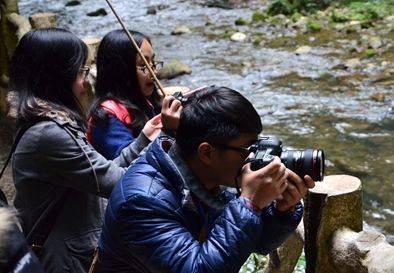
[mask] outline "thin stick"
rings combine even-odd
[[[139,55],[143,61],[148,70],[157,86],[161,92],[164,97],[165,95],[165,93],[163,88],[161,84],[155,74],[150,64],[149,64],[136,43],[134,39],[126,27],[122,20],[118,15],[111,3],[110,0],[106,0],[106,1],[117,19],[126,33],[132,45],[137,51]]]

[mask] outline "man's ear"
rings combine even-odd
[[[198,147],[197,151],[199,160],[201,160],[204,164],[209,165],[213,164],[212,163],[214,148],[212,145],[207,142],[202,142]]]

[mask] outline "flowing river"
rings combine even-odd
[[[151,37],[156,54],[156,59],[166,61],[177,59],[188,65],[193,71],[191,75],[184,75],[171,80],[163,81],[164,86],[175,85],[183,85],[193,88],[205,85],[224,85],[238,90],[251,100],[261,116],[264,127],[263,133],[267,135],[275,135],[282,139],[286,148],[297,149],[315,148],[324,149],[327,161],[326,175],[335,174],[347,174],[359,177],[363,181],[364,201],[364,223],[366,229],[373,229],[384,233],[392,244],[394,241],[394,178],[391,177],[394,171],[394,97],[391,91],[394,84],[382,84],[370,78],[394,66],[394,58],[385,60],[382,66],[377,65],[356,69],[335,69],[338,65],[344,62],[336,52],[335,43],[314,44],[310,53],[297,55],[293,52],[296,48],[292,41],[276,46],[272,44],[254,45],[250,39],[242,42],[233,42],[228,38],[222,37],[225,30],[231,28],[247,33],[253,32],[267,37],[274,34],[278,38],[288,35],[277,28],[262,24],[253,28],[246,26],[235,26],[234,21],[240,17],[250,20],[253,12],[262,6],[256,2],[230,9],[224,9],[203,5],[204,1],[160,0],[141,1],[133,0],[116,0],[113,4],[129,28],[141,31]],[[19,0],[19,6],[21,15],[28,16],[38,12],[52,11],[58,14],[58,26],[69,29],[81,37],[101,37],[109,31],[120,27],[104,0],[82,0],[80,5],[67,7],[65,0]],[[185,25],[191,29],[192,33],[176,36],[170,34],[179,25]],[[103,8],[108,12],[106,16],[90,17],[85,14]],[[378,91],[386,95],[384,100],[370,99]],[[147,9],[156,6],[157,14],[147,15]],[[307,37],[305,41],[313,41],[314,38]]]

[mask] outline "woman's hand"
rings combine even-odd
[[[180,101],[176,99],[172,96],[166,96],[163,100],[162,108],[161,113],[161,119],[163,130],[176,131],[179,125],[180,118],[181,112],[183,108]]]
[[[142,131],[147,138],[151,141],[155,140],[160,133],[162,127],[161,118],[161,114],[157,115],[151,119],[147,121],[147,122],[142,130]]]

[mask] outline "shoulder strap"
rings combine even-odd
[[[130,125],[132,122],[132,118],[129,113],[125,106],[120,103],[118,103],[113,100],[107,100],[103,102],[102,101],[101,105],[105,110],[111,113],[116,116],[119,120],[128,125]]]
[[[27,123],[20,127],[17,131],[16,136],[12,145],[11,150],[3,167],[0,173],[0,180],[2,176],[17,146],[17,145],[24,134],[27,130],[37,122],[33,122],[35,123]]]

